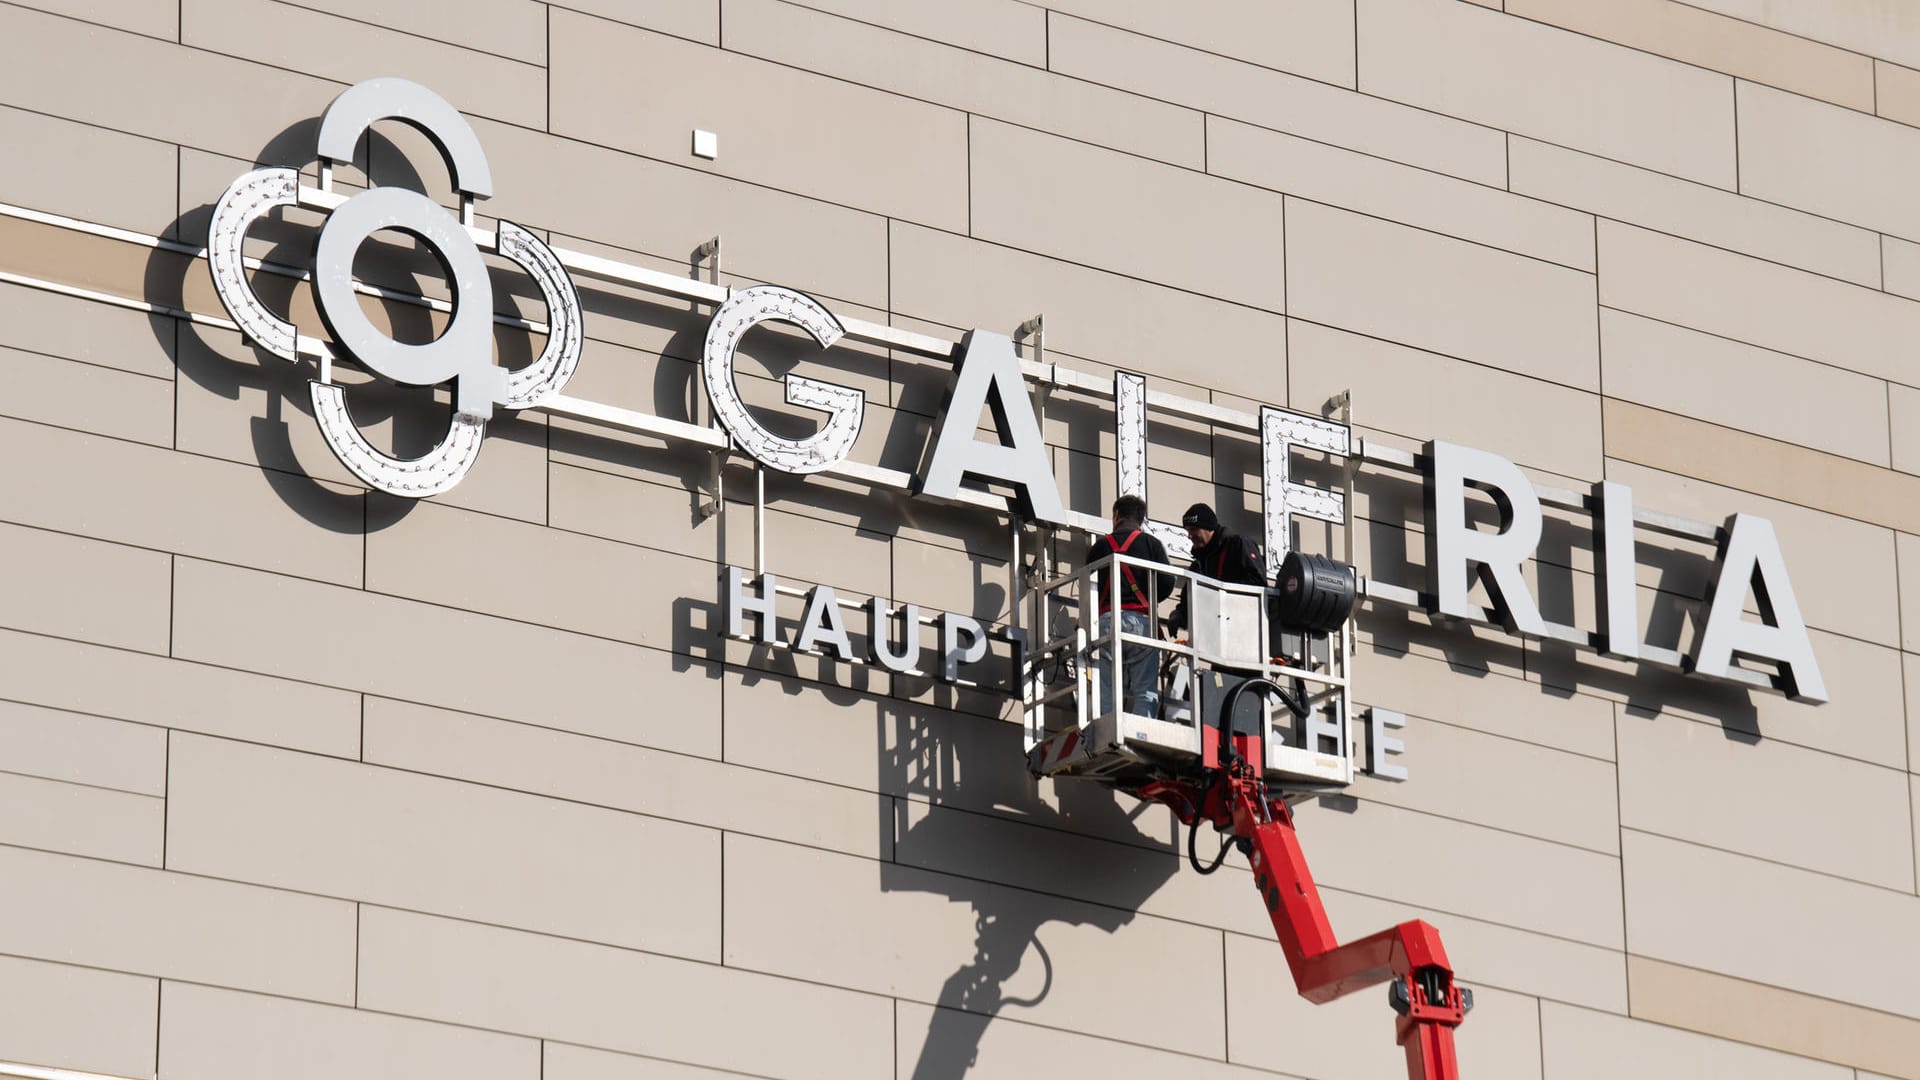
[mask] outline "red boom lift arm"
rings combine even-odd
[[[1230,732],[1234,706],[1241,693],[1256,689],[1279,697],[1298,713],[1300,704],[1282,688],[1265,679],[1250,679],[1231,690],[1223,701],[1219,728],[1203,727],[1203,780],[1154,780],[1133,791],[1138,797],[1166,803],[1191,830],[1203,820],[1228,833],[1247,858],[1300,995],[1321,1004],[1382,983],[1389,984],[1389,1002],[1397,1014],[1396,1041],[1404,1049],[1410,1080],[1457,1080],[1459,1074],[1452,1034],[1472,1005],[1471,992],[1457,986],[1437,929],[1418,919],[1343,945],[1335,937],[1284,800],[1269,799],[1263,777],[1263,750],[1260,735]]]

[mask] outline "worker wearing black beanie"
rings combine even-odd
[[[1206,503],[1195,503],[1180,519],[1193,546],[1192,571],[1228,584],[1265,586],[1266,578],[1257,547],[1242,537],[1223,529],[1213,508]],[[1188,599],[1185,590],[1168,623],[1176,632],[1189,629]]]

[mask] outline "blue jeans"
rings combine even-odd
[[[1122,692],[1126,712],[1158,719],[1159,712],[1158,650],[1143,645],[1127,644],[1122,651]],[[1111,645],[1100,649],[1093,663],[1095,678],[1093,714],[1106,714],[1111,675]],[[1152,636],[1152,622],[1145,612],[1122,610],[1120,623],[1122,632],[1140,636]],[[1110,631],[1111,615],[1109,611],[1099,616],[1098,635],[1105,635]]]

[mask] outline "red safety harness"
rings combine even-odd
[[[1128,589],[1127,597],[1122,600],[1121,609],[1145,612],[1150,612],[1152,608],[1131,567],[1122,564],[1119,568]],[[1116,543],[1115,536],[1110,534],[1106,537],[1112,551],[1117,554],[1125,554],[1136,539],[1142,534],[1142,530],[1137,529],[1132,531],[1124,542]],[[1101,592],[1101,613],[1107,612],[1111,606],[1108,601],[1109,593],[1103,588]]]

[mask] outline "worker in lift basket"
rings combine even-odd
[[[1163,543],[1143,530],[1147,515],[1146,502],[1136,494],[1122,495],[1112,506],[1112,533],[1095,540],[1085,555],[1088,566],[1116,553],[1151,562],[1170,565]],[[1170,575],[1160,575],[1139,567],[1120,566],[1120,627],[1123,633],[1148,637],[1155,635],[1155,610],[1171,593],[1175,583]],[[1159,706],[1158,651],[1146,645],[1129,644],[1121,651],[1124,701],[1126,712],[1157,718]],[[1111,677],[1112,647],[1108,646],[1095,658],[1095,715],[1105,714]],[[1100,610],[1098,635],[1108,634],[1112,626],[1112,593],[1105,569],[1094,575]]]
[[[1185,512],[1181,522],[1193,546],[1192,571],[1223,583],[1265,587],[1266,579],[1258,547],[1239,535],[1223,529],[1214,509],[1206,503],[1196,503]],[[1177,633],[1189,630],[1189,597],[1183,588],[1181,598],[1168,622],[1170,629]]]

